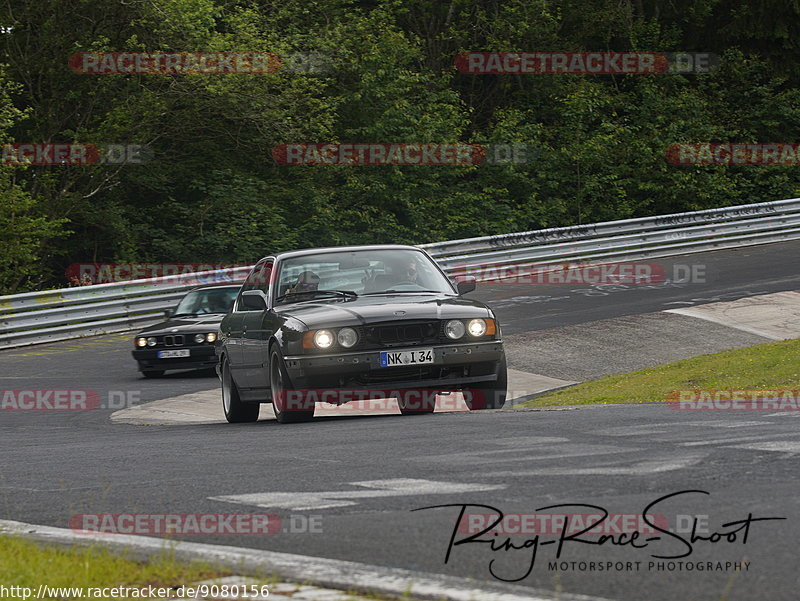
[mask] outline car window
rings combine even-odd
[[[271,260],[257,265],[249,275],[241,288],[240,294],[249,290],[260,290],[269,296],[269,289],[272,277],[272,270],[275,263]],[[246,311],[250,310],[242,305],[241,300],[241,296],[239,296],[236,306],[236,311]]]
[[[239,288],[229,287],[197,290],[188,293],[179,303],[174,312],[174,316],[189,315],[197,315],[215,313],[219,313],[224,314],[230,311],[236,298]]]
[[[277,281],[277,298],[290,292],[310,290],[347,290],[359,293],[379,293],[386,290],[427,290],[453,294],[452,287],[428,256],[419,251],[400,249],[365,250],[333,252],[305,255],[286,259],[281,262],[280,271]]]

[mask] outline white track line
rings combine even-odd
[[[177,557],[186,560],[197,559],[224,566],[237,571],[276,575],[291,581],[344,590],[356,590],[400,597],[405,594],[420,600],[474,601],[608,601],[598,597],[549,592],[513,585],[487,583],[464,578],[368,565],[353,562],[253,549],[169,540],[151,537],[125,535],[83,534],[66,529],[0,520],[0,534],[8,534],[55,544],[101,545],[114,549],[134,550],[147,555],[159,553],[167,549]]]

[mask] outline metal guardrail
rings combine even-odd
[[[188,289],[205,284],[243,281],[251,266],[243,266],[228,270],[218,270],[77,287],[5,296],[0,296],[0,349],[132,330],[155,322],[163,318],[164,309],[173,307]]]
[[[514,265],[535,269],[567,262],[608,262],[651,258],[800,239],[800,198],[666,215],[424,244],[419,246],[433,256],[448,274],[473,273],[484,265]],[[157,321],[189,288],[212,282],[242,281],[251,267],[243,266],[230,270],[208,271],[191,274],[35,292],[0,297],[0,349],[130,330]]]

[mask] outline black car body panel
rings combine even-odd
[[[262,259],[248,277],[231,312],[222,320],[216,348],[221,361],[226,361],[242,401],[271,402],[269,366],[271,351],[276,348],[283,361],[291,386],[296,389],[386,389],[431,388],[449,391],[497,381],[499,366],[505,362],[501,333],[494,314],[485,304],[459,295],[454,285],[428,255],[414,247],[399,245],[376,245],[305,250],[283,253]],[[419,266],[441,275],[443,283],[436,292],[417,292],[413,289],[355,296],[333,296],[275,302],[286,289],[280,283],[282,263],[291,259],[329,253],[361,253],[365,251],[399,251],[419,253]],[[358,342],[349,349],[335,343],[329,348],[308,348],[306,336],[323,328],[337,332],[343,328],[351,328],[358,333]],[[445,334],[445,324],[450,320],[462,320],[466,323],[474,319],[491,321],[497,326],[494,334],[475,338],[449,339]],[[420,365],[380,366],[380,353],[410,351],[417,349],[433,349],[433,362]],[[241,293],[260,289],[266,308],[255,310],[244,305]]]

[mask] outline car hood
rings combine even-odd
[[[224,316],[223,314],[202,315],[195,318],[186,317],[174,318],[152,325],[139,331],[138,335],[153,335],[192,332],[216,332],[221,321]]]
[[[424,294],[400,294],[396,295],[363,296],[352,300],[328,299],[280,305],[275,308],[275,312],[285,317],[293,317],[301,321],[310,329],[326,326],[363,325],[372,323],[403,320],[417,320],[491,317],[492,313],[486,305],[478,301],[456,296]]]

